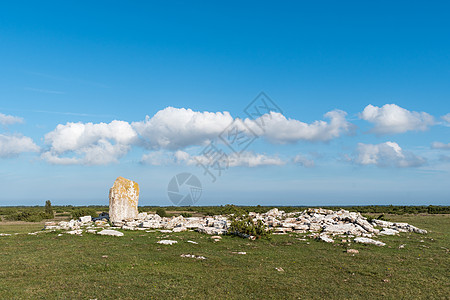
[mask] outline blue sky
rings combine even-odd
[[[356,2],[264,2],[187,2],[49,1],[17,1],[0,4],[0,160],[1,187],[0,205],[42,205],[48,198],[55,204],[108,204],[108,188],[118,175],[133,179],[141,185],[141,205],[172,205],[167,196],[167,183],[179,172],[191,172],[202,181],[203,193],[197,205],[235,204],[276,205],[450,204],[450,83],[450,21],[446,15],[450,7],[446,2],[431,3],[410,1],[366,3]],[[250,130],[259,137],[237,156],[216,138],[231,124],[236,124],[248,138]],[[211,163],[201,152],[211,142],[216,143],[226,154],[228,167],[213,181],[196,162]],[[281,110],[261,115],[260,119],[250,119],[243,111],[263,90]],[[263,129],[257,125],[261,119],[266,121]]]

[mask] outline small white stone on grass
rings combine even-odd
[[[382,235],[395,235],[399,233],[399,231],[392,229],[387,228],[383,228],[382,232],[381,230],[379,234]]]
[[[178,243],[177,241],[171,240],[161,240],[157,242],[159,244],[170,245]]]
[[[187,231],[187,228],[185,227],[176,227],[171,231],[176,232],[180,232]]]
[[[385,246],[386,244],[380,241],[378,241],[368,238],[362,237],[358,237],[353,240],[358,243],[368,244],[372,244],[378,246]]]
[[[66,232],[67,234],[76,235],[80,235],[82,234],[82,230],[80,229],[78,230],[74,230]]]
[[[182,257],[193,258],[201,260],[205,260],[207,258],[203,256],[198,256],[190,254],[181,254],[180,256]]]
[[[324,234],[320,234],[318,238],[319,238],[319,240],[329,243],[334,243],[334,240],[329,237],[328,235]]]
[[[106,229],[108,230],[103,230],[99,232],[97,232],[97,234],[102,235],[114,236],[118,236],[119,237],[124,236],[124,233],[114,230],[112,230]]]
[[[189,240],[186,242],[194,244],[198,244],[198,243],[194,241]]]

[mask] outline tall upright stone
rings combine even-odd
[[[139,185],[135,182],[131,180],[126,179],[122,177],[118,177],[115,181],[109,193],[109,214],[110,220],[113,224],[116,222],[120,222],[125,220],[136,219],[138,214]]]

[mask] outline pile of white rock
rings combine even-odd
[[[271,230],[276,234],[299,233],[308,233],[310,238],[315,238],[327,242],[334,242],[334,238],[355,238],[355,242],[367,243],[382,246],[385,244],[369,239],[378,235],[395,235],[401,232],[414,232],[426,235],[427,231],[405,223],[397,223],[374,219],[370,221],[357,212],[351,212],[344,210],[335,211],[324,209],[307,209],[301,212],[286,213],[275,208],[265,213],[248,213],[254,221],[260,220]],[[112,222],[112,227],[106,219],[93,221],[90,216],[82,217],[78,220],[63,221],[58,223],[48,222],[45,226],[45,230],[67,230],[70,234],[92,233],[112,235],[120,235],[117,230],[115,234],[113,229],[134,230],[145,230],[158,229],[165,232],[179,232],[192,230],[211,235],[221,235],[227,233],[233,216],[216,215],[211,217],[186,217],[181,216],[167,217],[161,217],[154,213],[138,213],[137,218]]]

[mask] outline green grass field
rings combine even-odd
[[[399,236],[376,238],[387,243],[385,247],[355,244],[350,245],[361,253],[353,255],[345,252],[348,246],[341,243],[329,244],[309,239],[302,241],[303,235],[276,235],[270,240],[251,241],[226,235],[220,242],[213,242],[208,236],[193,232],[163,234],[158,232],[126,231],[124,237],[114,237],[93,235],[73,236],[65,234],[59,237],[56,232],[33,236],[24,233],[41,229],[43,224],[8,223],[0,222],[0,233],[22,233],[17,235],[0,237],[0,299],[140,299],[197,298],[204,299],[231,298],[235,299],[376,298],[398,299],[402,298],[449,299],[450,291],[450,215],[388,215],[390,221],[404,221],[429,231],[427,235],[403,233]],[[179,243],[171,246],[157,244],[158,239],[176,239]],[[205,255],[206,260],[180,257],[181,254]],[[232,253],[245,250],[246,256]],[[198,245],[187,243],[188,240],[197,241]],[[400,244],[405,244],[405,248],[399,249]]]

